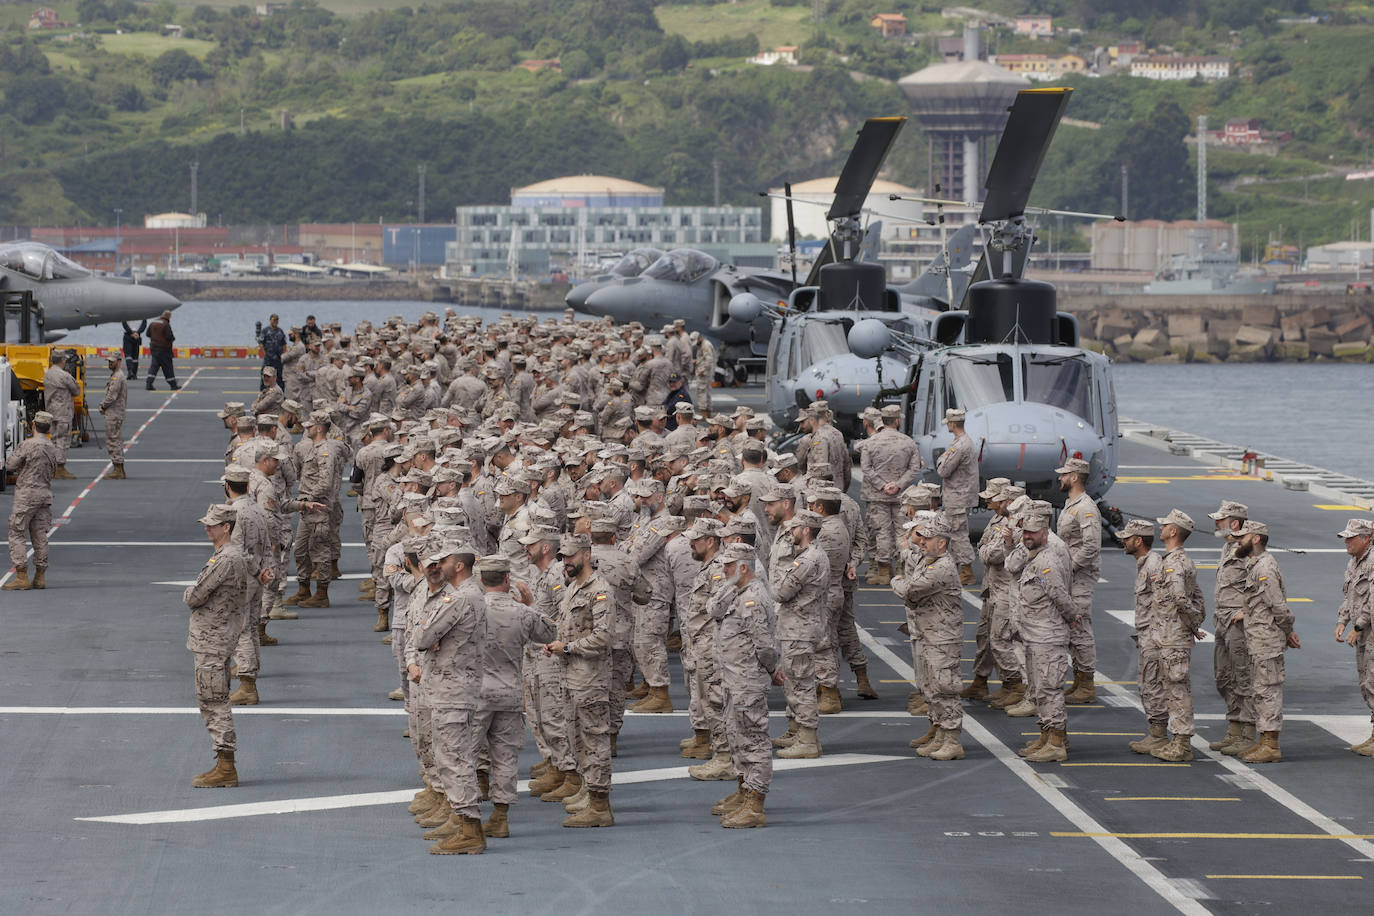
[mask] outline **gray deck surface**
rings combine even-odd
[[[1128,442],[1111,503],[1151,517],[1177,505],[1201,521],[1224,498],[1239,499],[1271,527],[1274,547],[1321,549],[1279,557],[1305,648],[1288,652],[1284,763],[1256,768],[1200,751],[1191,765],[1162,765],[1125,748],[1145,727],[1135,700],[1135,653],[1128,626],[1108,611],[1130,609],[1134,561],[1107,547],[1094,608],[1101,681],[1096,705],[1070,708],[1071,757],[1066,765],[1026,765],[1013,754],[1036,725],[967,703],[966,760],[943,764],[915,758],[906,743],[927,725],[904,714],[911,653],[895,628],[904,613],[889,589],[862,589],[858,617],[881,700],[858,701],[847,669],[842,675],[845,712],[821,720],[826,758],[775,774],[766,830],[724,831],[707,809],[733,785],[692,781],[675,747],[690,731],[684,714],[627,717],[615,764],[614,829],[561,829],[562,807],[523,797],[511,812],[512,838],[492,841],[482,857],[434,857],[405,809],[417,772],[400,705],[384,698],[396,679],[389,647],[378,644],[371,606],[355,601],[356,578],[365,571],[357,512],[346,511],[343,580],[332,591],[333,606],[270,625],[281,646],[263,649],[262,706],[237,712],[239,789],[194,790],[189,778],[212,763],[209,740],[195,710],[182,590],[209,554],[197,517],[217,495],[224,433],[213,413],[225,400],[249,400],[257,366],[238,361],[179,362],[180,394],[130,385],[128,481],[93,481],[106,467],[95,441],[69,455],[76,481],[58,482],[53,514],[60,515],[89,487],[55,532],[48,591],[3,594],[0,681],[0,913],[367,913],[432,910],[450,904],[479,913],[829,913],[985,912],[1028,904],[1047,912],[1368,912],[1366,880],[1374,880],[1374,762],[1345,749],[1369,734],[1369,716],[1356,688],[1353,652],[1331,638],[1345,557],[1335,533],[1352,512],[1314,506],[1315,498]],[[1212,685],[1211,644],[1193,652],[1199,745],[1224,732],[1223,708]],[[1200,531],[1189,544],[1199,565],[1215,564],[1220,542]],[[757,404],[761,391],[748,388],[724,394]],[[686,709],[675,655],[674,702]],[[1210,604],[1213,571],[1199,574]],[[530,742],[520,772],[537,758]]]

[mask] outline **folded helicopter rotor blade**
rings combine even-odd
[[[1006,127],[999,142],[985,185],[987,191],[979,220],[984,223],[1009,219],[1023,215],[1035,180],[1067,104],[1072,88],[1021,89],[1012,105]]]
[[[839,218],[857,218],[863,206],[881,167],[896,137],[906,122],[906,117],[869,118],[859,130],[858,137],[836,184],[834,201],[826,216],[829,221]]]
[[[790,182],[784,184],[786,199],[786,214],[788,230],[789,256],[792,280],[794,287],[797,282],[796,249],[796,227],[794,217],[792,187]]]

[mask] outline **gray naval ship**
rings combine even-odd
[[[0,670],[1,912],[30,914],[369,913],[454,911],[478,913],[977,913],[1020,910],[1062,913],[1369,913],[1367,880],[1374,881],[1374,762],[1346,749],[1369,734],[1369,714],[1356,686],[1353,651],[1331,638],[1346,558],[1337,534],[1347,516],[1370,514],[1359,483],[1288,464],[1269,481],[1240,471],[1228,446],[1139,424],[1123,425],[1121,476],[1109,498],[1127,514],[1154,518],[1177,506],[1201,521],[1225,499],[1239,500],[1270,526],[1304,648],[1289,651],[1282,764],[1250,767],[1205,749],[1227,726],[1212,680],[1211,644],[1198,643],[1192,659],[1198,726],[1193,763],[1168,764],[1133,754],[1125,745],[1143,733],[1130,624],[1134,562],[1106,547],[1097,594],[1098,701],[1069,709],[1070,760],[1061,764],[1028,764],[1015,755],[1035,724],[967,702],[963,761],[939,763],[917,758],[906,744],[927,726],[904,711],[912,671],[900,603],[887,588],[860,588],[858,622],[880,700],[860,702],[842,672],[843,713],[822,718],[823,758],[778,762],[765,830],[723,831],[708,810],[728,785],[690,780],[676,742],[690,731],[685,714],[628,716],[615,763],[614,828],[575,832],[560,828],[561,808],[523,796],[511,812],[511,835],[475,858],[432,857],[405,807],[420,783],[400,704],[386,701],[396,675],[389,648],[378,644],[370,606],[345,599],[272,626],[281,645],[264,650],[260,706],[237,709],[239,788],[212,792],[190,788],[211,755],[193,696],[182,592],[210,552],[197,518],[219,495],[223,433],[213,411],[253,393],[258,366],[222,361],[179,361],[180,392],[130,391],[128,481],[105,481],[106,461],[94,446],[72,452],[68,465],[79,479],[58,484],[48,589],[3,593],[4,665]],[[349,510],[342,569],[351,581],[366,573],[357,514]],[[1200,532],[1188,544],[1209,597],[1220,543]],[[979,600],[976,589],[965,589],[967,680]],[[674,705],[687,705],[674,655]],[[734,397],[759,406],[762,390],[745,388]],[[781,695],[774,695],[775,734],[783,728]],[[538,758],[531,743],[522,755],[522,772]]]

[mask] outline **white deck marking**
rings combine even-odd
[[[371,806],[397,804],[409,801],[417,791],[414,787],[395,791],[279,800],[264,802],[156,811],[120,815],[73,818],[79,821],[140,825],[180,823]],[[808,760],[775,760],[774,770],[801,770],[908,760],[905,756],[842,754]],[[623,785],[689,778],[687,765],[644,770],[612,773],[612,785]],[[523,795],[528,789],[528,780],[519,780],[516,791]]]
[[[1135,614],[1134,610],[1107,610],[1103,612],[1134,629],[1135,623]],[[1204,644],[1215,642],[1214,634],[1204,630],[1204,638],[1195,641]]]
[[[1208,911],[1180,889],[1161,872],[1118,838],[1104,835],[1108,832],[1090,815],[1058,789],[1044,781],[1036,770],[1018,756],[972,716],[966,714],[963,719],[963,731],[980,744],[1033,791],[1081,831],[1089,833],[1098,845],[1169,904],[1182,913],[1204,916]],[[862,627],[858,627],[858,635],[869,650],[880,658],[902,677],[914,678],[914,670],[893,652],[880,644]]]

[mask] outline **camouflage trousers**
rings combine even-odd
[[[610,735],[618,735],[623,724],[628,681],[632,679],[635,665],[633,652],[629,649],[613,649],[611,651],[611,682],[609,693]]]
[[[481,796],[476,777],[478,757],[479,734],[475,723],[476,713],[473,709],[444,706],[435,706],[430,710],[434,761],[440,785],[454,813],[464,817],[479,817]]]
[[[926,668],[925,659],[923,651],[924,643],[920,638],[909,639],[913,664],[913,677],[912,681],[914,692],[925,698]],[[908,630],[915,633],[916,629],[911,614],[908,614]]]
[[[106,416],[104,421],[106,446],[107,453],[113,465],[122,466],[124,462],[124,441],[122,435],[123,417],[112,417]]]
[[[432,727],[431,712],[423,687],[412,682],[407,703],[407,711],[412,744],[418,759],[422,778],[426,784],[440,791],[441,785],[435,762]]]
[[[646,605],[635,605],[635,618],[633,649],[635,660],[647,684],[652,687],[667,687],[670,680],[666,644],[666,640],[669,630],[670,604],[664,597],[655,594]]]
[[[925,681],[922,688],[930,709],[929,715],[932,726],[947,729],[959,729],[962,725],[962,707],[959,695],[961,687],[960,668],[960,643],[955,643],[923,644],[922,654],[925,664]]]
[[[838,584],[832,584],[825,597],[821,637],[815,648],[816,656],[815,665],[817,684],[827,687],[838,687],[839,653],[839,620],[844,599],[842,587]]]
[[[55,416],[51,425],[50,436],[51,440],[58,450],[59,456],[59,464],[65,465],[67,454],[71,441],[72,417],[68,415],[60,418]]]
[[[518,758],[525,739],[525,723],[523,714],[517,710],[479,710],[476,714],[475,724],[479,745],[485,747],[489,773],[490,797],[494,803],[512,804],[517,800]]]
[[[874,549],[874,561],[880,563],[892,563],[897,554],[896,545],[901,534],[901,525],[907,521],[900,508],[900,503],[896,500],[876,499],[866,502],[864,517],[872,532]]]
[[[1044,729],[1063,729],[1067,727],[1067,719],[1063,687],[1069,663],[1067,649],[1064,644],[1044,643],[1025,643],[1028,695],[1036,707],[1039,724]]]
[[[724,694],[719,672],[715,669],[714,658],[709,652],[710,646],[706,645],[701,656],[694,659],[693,685],[702,723],[699,727],[694,720],[693,727],[710,731],[713,752],[723,754],[729,752],[724,719]]]
[[[569,697],[564,674],[563,662],[555,657],[545,655],[542,649],[535,649],[534,665],[527,666],[527,683],[531,686],[526,701],[527,717],[536,736],[536,744],[542,744],[541,750],[557,769],[566,772],[576,769],[576,758],[572,744],[568,714]]]
[[[949,554],[958,566],[971,565],[974,560],[974,553],[969,534],[968,522],[969,508],[944,507],[943,512],[950,531]]]
[[[341,502],[336,491],[330,501],[329,520],[329,526],[326,535],[329,547],[329,564],[337,562],[342,553],[341,528],[344,516]]]
[[[867,666],[868,658],[862,649],[857,630],[854,607],[854,599],[857,580],[846,580],[843,589],[843,597],[838,616],[836,638],[841,657],[852,671]]]
[[[610,738],[610,721],[608,697],[606,690],[568,688],[569,732],[579,772],[589,792],[609,792],[611,775]]]
[[[1251,676],[1253,687],[1252,699],[1256,730],[1260,732],[1273,731],[1280,731],[1282,727],[1283,690],[1285,678],[1285,661],[1283,655],[1262,659],[1252,659]]]
[[[994,614],[996,609],[996,600],[986,591],[980,611],[979,621],[975,633],[975,651],[973,672],[976,677],[989,678],[997,668],[991,645],[991,634]]]
[[[261,586],[260,604],[256,618],[257,622],[266,622],[275,603],[282,595],[285,586],[286,574],[286,554],[283,548],[273,547],[269,553],[268,563],[274,574],[273,580],[265,585]]]
[[[326,582],[331,581],[331,565],[332,561],[330,541],[331,517],[329,512],[316,512],[302,511],[296,532],[295,543],[295,559],[298,581],[307,582],[311,580]]]
[[[1192,736],[1195,731],[1190,679],[1191,649],[1187,647],[1176,647],[1162,646],[1160,650],[1162,671],[1168,715],[1169,731],[1175,735]]]
[[[1096,671],[1096,655],[1092,616],[1093,593],[1096,585],[1096,576],[1085,576],[1075,573],[1070,586],[1070,594],[1073,605],[1080,616],[1078,624],[1069,628],[1069,649],[1072,666],[1075,672],[1089,675]]]
[[[39,493],[28,489],[14,491],[12,512],[9,518],[8,540],[11,563],[17,568],[27,568],[26,538],[32,544],[35,567],[45,569],[49,562],[48,535],[52,527],[51,494],[46,492]]]
[[[736,773],[742,778],[745,789],[765,794],[769,791],[773,769],[773,750],[768,730],[768,710],[766,693],[761,689],[734,690],[726,688],[724,692],[726,729],[730,753]]]
[[[709,416],[712,408],[712,375],[695,377],[693,384],[693,399],[698,415]]]
[[[817,683],[815,662],[817,654],[815,644],[809,641],[781,640],[779,645],[781,657],[779,667],[784,679],[783,690],[789,716],[799,727],[816,728],[820,725],[816,689]]]
[[[1166,725],[1168,720],[1168,712],[1159,648],[1138,636],[1138,686],[1142,704],[1148,723],[1152,725]]]
[[[407,666],[405,660],[405,623],[403,614],[392,615],[390,633],[392,640],[391,648],[393,653],[393,658],[397,666],[401,688],[408,709],[412,684],[408,676]]]
[[[229,697],[230,693],[229,684],[228,657],[214,654],[193,653],[195,694],[202,719],[209,733],[216,751],[234,751],[236,747],[236,736]]]
[[[1374,661],[1371,657],[1374,653],[1374,649],[1366,631],[1356,644],[1356,663],[1358,683],[1363,699],[1371,710],[1371,722],[1374,722]]]
[[[1232,722],[1253,723],[1256,717],[1251,674],[1255,670],[1250,657],[1243,620],[1239,616],[1226,626],[1218,626],[1215,636],[1214,655],[1214,674],[1216,687],[1227,708],[1227,719]]]
[[[233,657],[238,677],[256,677],[260,669],[260,636],[258,628],[259,615],[261,610],[263,588],[256,577],[250,575],[244,599],[244,618],[247,622],[238,638]]]

